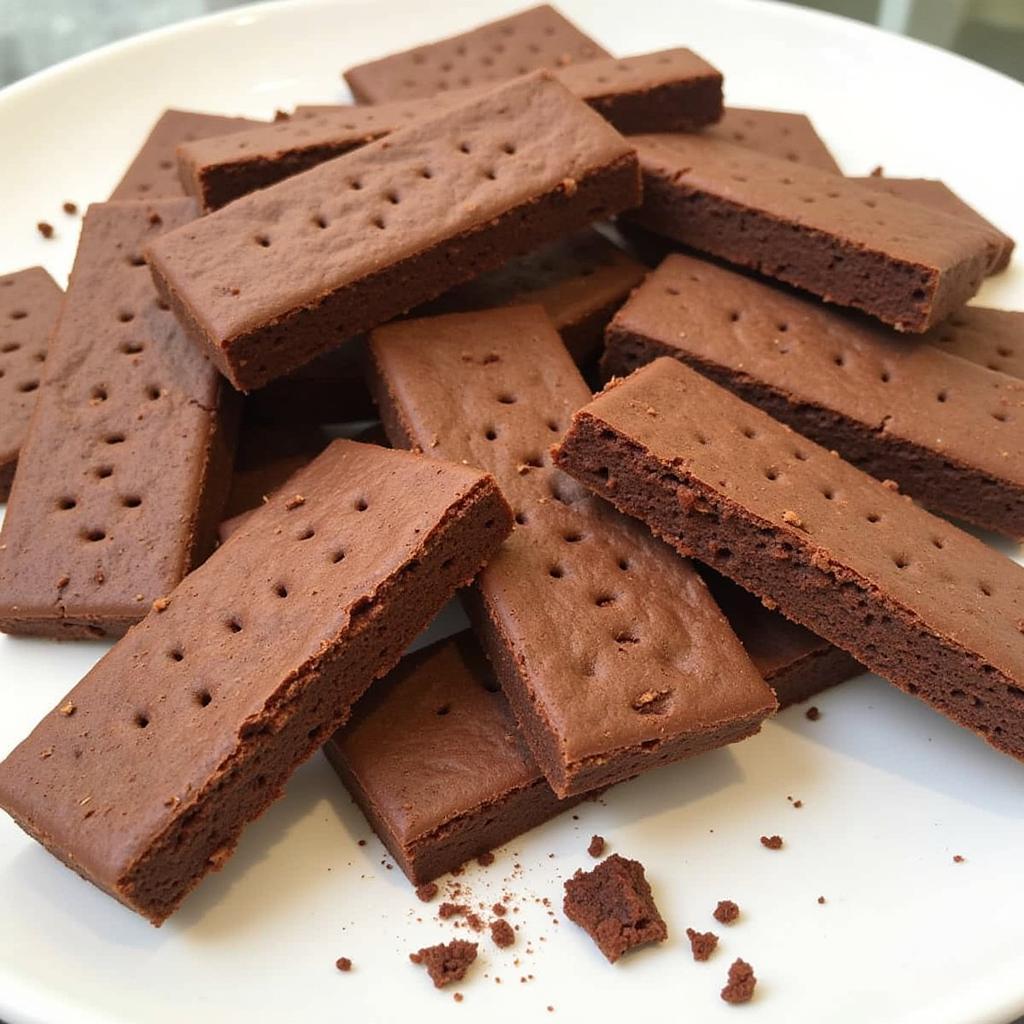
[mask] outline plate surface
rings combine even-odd
[[[742,1018],[760,1022],[1006,1022],[1024,1010],[1024,768],[874,677],[866,676],[816,700],[823,717],[812,724],[798,708],[781,715],[752,740],[631,782],[501,850],[491,868],[469,867],[460,881],[485,906],[509,891],[520,907],[518,945],[500,952],[485,937],[459,1007],[406,960],[409,950],[458,934],[417,900],[319,755],[296,775],[285,798],[246,833],[236,856],[157,931],[64,869],[3,816],[0,825],[0,1017],[11,1023],[390,1021],[407,1014],[424,1023],[468,1014],[490,1021],[627,1019],[666,1010],[692,1023]],[[166,105],[267,117],[278,107],[343,98],[339,68],[510,12],[516,4],[492,0],[424,5],[421,0],[333,1],[255,6],[140,37],[59,66],[0,93],[1,272],[41,262],[63,283],[72,261],[78,222],[60,212],[64,199],[83,204],[106,197],[155,117]],[[730,103],[808,111],[848,173],[865,173],[881,162],[889,173],[940,177],[1005,230],[1024,239],[1016,125],[1024,123],[1024,88],[1008,79],[951,55],[847,21],[782,5],[731,0],[564,2],[561,7],[606,46],[623,54],[688,44],[725,70]],[[610,849],[643,861],[672,934],[669,943],[609,968],[583,933],[560,919],[561,879],[591,862],[585,848],[594,832],[608,837]],[[2,638],[0,642],[0,756],[12,748],[102,654],[104,646]],[[738,955],[752,962],[761,981],[754,1004],[736,1011],[718,999],[727,966]],[[986,283],[981,302],[1024,309],[1024,273],[1019,256],[1010,273]],[[691,961],[685,927],[718,930],[722,946],[708,964]],[[740,902],[744,917],[730,928],[716,926],[709,913],[721,897]],[[758,836],[777,832],[786,838],[781,852],[763,850]],[[34,230],[39,219],[53,222],[58,237],[46,243]],[[348,976],[332,966],[340,955],[356,963]]]

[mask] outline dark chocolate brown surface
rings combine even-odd
[[[534,827],[577,802],[557,800],[519,733],[512,711],[472,633],[465,633],[409,655],[357,705],[351,721],[325,744],[326,754],[398,864],[414,884],[426,882]]]
[[[33,267],[13,273],[0,276],[0,423],[0,503],[7,500],[21,448],[36,401],[51,332],[57,319],[64,293],[42,267]]]
[[[498,82],[539,69],[556,69],[580,62],[612,56],[549,5],[540,5],[449,38],[421,46],[348,69],[343,75],[357,101],[366,104],[431,96],[439,92]]]
[[[784,614],[850,653],[865,665],[1015,758],[1024,758],[1024,643],[1024,568],[799,435],[677,361],[661,358],[605,391],[577,413],[557,453],[557,463],[624,511],[641,516],[651,529],[685,554],[694,554],[762,598],[770,598]]]
[[[1024,537],[1024,382],[967,362],[919,339],[910,341],[865,318],[857,318],[725,268],[681,254],[672,254],[645,280],[609,325],[603,365],[606,376],[625,376],[638,366],[665,354],[677,358],[881,480],[891,479],[925,506],[1015,538]]]
[[[539,74],[510,84],[431,121],[407,127],[383,139],[239,200],[150,246],[149,256],[158,286],[198,343],[238,388],[260,387],[357,334],[523,252],[638,202],[639,184],[635,153],[630,145],[601,118],[554,80]]]
[[[387,672],[456,588],[472,578],[511,529],[511,515],[493,480],[475,470],[350,441],[337,441],[294,479],[294,490],[263,505],[244,526],[118,643],[0,765],[0,804],[21,826],[78,873],[159,925],[207,872],[224,864],[243,827],[280,795],[286,779],[346,720],[351,706],[375,678]]]
[[[965,220],[876,190],[807,165],[781,160],[701,134],[634,135],[644,173],[644,202],[627,216],[642,226],[700,250],[799,287],[833,303],[859,309],[899,329],[919,333],[943,320],[977,293],[991,260],[991,234]]]
[[[594,499],[552,467],[547,450],[565,428],[573,411],[590,399],[589,390],[540,307],[517,308],[405,321],[375,330],[370,346],[373,387],[392,443],[419,448],[429,455],[485,468],[494,474],[517,514],[518,530],[480,577],[471,609],[476,628],[538,763],[559,796],[583,792],[752,734],[774,707],[773,698],[691,566],[645,532]]]
[[[148,241],[194,218],[195,203],[185,198],[91,205],[86,215],[68,290],[43,369],[36,410],[26,436],[0,539],[0,630],[65,638],[118,635],[145,616],[153,600],[170,592],[211,549],[227,490],[237,417],[236,397],[207,359],[188,342],[172,314],[160,303],[141,254]]]

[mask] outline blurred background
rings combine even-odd
[[[238,6],[242,0],[0,0],[0,87],[47,66],[121,38],[203,14]],[[864,21],[944,47],[1024,81],[1024,0],[783,0]],[[523,0],[524,7],[538,0]]]

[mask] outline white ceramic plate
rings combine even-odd
[[[461,881],[487,906],[505,890],[518,894],[520,938],[513,951],[500,952],[485,938],[459,1007],[406,960],[408,951],[456,933],[417,902],[320,756],[298,772],[285,798],[247,832],[235,857],[157,931],[64,869],[6,819],[0,820],[0,1017],[11,1023],[207,1022],[451,1020],[454,1013],[480,1020],[724,1020],[925,1024],[1004,1022],[1024,1011],[1024,769],[879,680],[866,676],[818,699],[824,717],[811,724],[798,708],[781,715],[753,740],[627,784],[500,851],[490,869],[471,867]],[[0,271],[41,262],[62,282],[72,262],[77,222],[59,210],[65,198],[83,204],[107,195],[156,115],[167,105],[266,117],[277,107],[340,98],[339,68],[510,12],[513,2],[332,1],[255,6],[140,37],[62,65],[0,93]],[[563,9],[610,48],[625,54],[685,43],[725,70],[730,102],[809,111],[848,173],[865,173],[879,162],[892,174],[939,176],[1018,239],[1024,237],[1017,127],[1024,123],[1024,89],[1007,79],[950,55],[846,21],[782,5],[729,0],[562,2]],[[584,849],[594,831],[645,864],[673,938],[612,968],[574,925],[555,921],[535,899],[551,898],[558,919],[562,878],[589,861]],[[4,639],[0,639],[0,755],[15,745],[102,653],[104,646]],[[727,966],[738,955],[752,962],[760,979],[755,1003],[737,1011],[718,999]],[[981,301],[1024,309],[1024,277],[1019,256],[1012,272],[986,284]],[[691,961],[685,927],[719,931],[721,948],[706,965]],[[718,927],[709,914],[720,897],[739,901],[744,917],[732,928]],[[774,854],[758,844],[763,833],[784,835],[786,848]],[[57,225],[57,239],[45,243],[34,230],[41,218]],[[332,966],[344,954],[356,963],[348,976]]]

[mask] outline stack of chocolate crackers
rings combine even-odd
[[[967,305],[986,277],[1007,267],[1014,242],[937,181],[844,176],[806,116],[723,106],[723,74],[687,48],[616,58],[547,6],[344,72],[357,106],[302,106],[270,123],[172,110],[164,114],[109,200],[89,207],[66,293],[38,267],[0,277],[0,384],[9,413],[0,432],[0,487],[10,492],[0,545],[0,630],[59,639],[120,638],[0,766],[0,807],[76,872],[158,925],[233,851],[243,827],[277,799],[294,768],[321,748],[411,882],[422,885],[615,783],[756,734],[767,716],[860,672],[873,670],[1013,757],[1024,760],[1024,569],[950,521],[1024,538],[1024,314]],[[469,628],[408,656],[405,649],[458,591]]]

